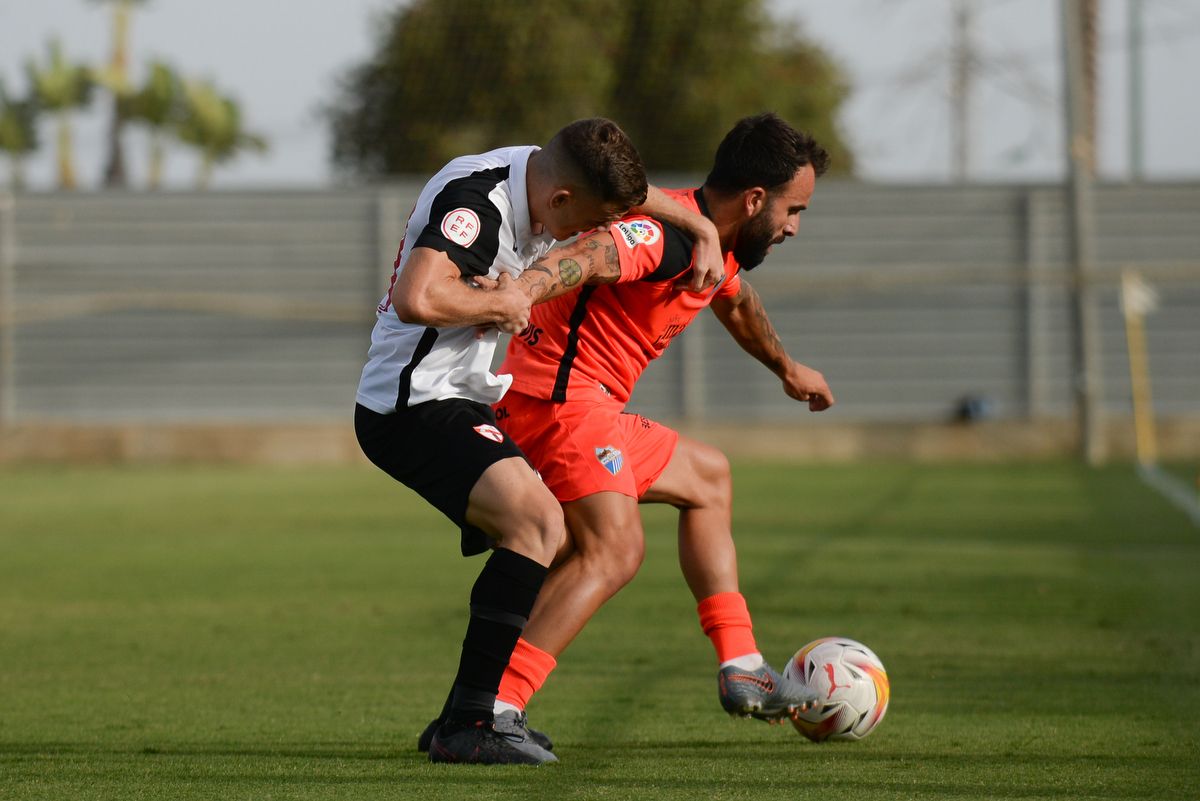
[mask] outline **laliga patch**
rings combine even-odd
[[[639,245],[651,245],[659,241],[662,232],[658,225],[648,220],[636,220],[631,222],[618,221],[614,226],[620,231],[622,239],[628,248],[632,249]]]
[[[464,208],[458,208],[446,214],[441,223],[441,232],[449,241],[464,247],[469,247],[476,239],[480,230],[480,221],[478,215],[470,209]]]
[[[600,463],[610,474],[615,476],[623,467],[623,455],[621,451],[610,445],[600,448],[594,448],[597,459]]]
[[[499,429],[492,425],[488,424],[482,424],[472,428],[481,436],[496,443],[500,443],[504,441],[504,435]]]

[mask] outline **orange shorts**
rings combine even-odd
[[[511,391],[494,406],[498,424],[520,447],[557,499],[566,502],[604,491],[613,491],[638,499],[658,479],[671,459],[679,436],[674,430],[639,415],[622,412],[623,404],[603,399],[576,400],[558,403]]]

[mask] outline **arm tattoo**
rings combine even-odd
[[[769,319],[760,297],[748,282],[743,281],[742,286],[739,291],[739,300],[745,304],[746,317],[762,355],[768,358],[783,356],[786,352],[782,342]]]
[[[557,260],[557,269],[550,267],[550,259],[558,255],[557,251],[534,263],[524,270],[519,280],[523,283],[532,301],[536,303],[551,296],[557,296],[579,284],[584,278],[583,266],[574,258],[565,256]]]
[[[551,270],[539,261],[540,262],[536,262],[525,270],[525,274],[536,272],[540,272],[552,279],[553,277]]]
[[[549,292],[555,285],[553,272],[540,261],[526,268],[518,280],[525,285],[526,291],[531,300],[535,302]]]
[[[594,239],[590,239],[583,242],[584,252],[582,256],[587,259],[588,269],[587,284],[608,284],[617,282],[621,275],[619,261],[616,248],[614,244],[603,246],[604,254],[600,255],[601,244]]]
[[[605,249],[605,263],[611,273],[615,275],[619,276],[620,272],[620,262],[615,244],[610,244]]]
[[[559,260],[559,277],[564,287],[571,287],[579,283],[582,277],[582,269],[580,265],[576,260],[569,258],[564,258]]]

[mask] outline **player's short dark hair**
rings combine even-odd
[[[551,140],[547,147],[557,160],[562,157],[569,161],[577,181],[602,202],[628,208],[643,204],[647,194],[647,181],[642,160],[631,140],[615,122],[604,118],[590,118],[575,121],[560,130]]]
[[[717,149],[712,169],[705,181],[705,186],[723,192],[735,192],[754,187],[761,187],[770,190],[788,183],[802,166],[811,164],[818,178],[828,170],[830,158],[824,148],[805,132],[796,130],[774,113],[769,112],[740,119],[724,138]]]

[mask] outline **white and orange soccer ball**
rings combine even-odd
[[[812,741],[862,739],[875,729],[885,715],[890,695],[890,684],[883,664],[873,651],[861,643],[844,637],[826,637],[807,644],[797,652],[784,670],[784,675],[811,688],[819,694],[818,704],[793,719],[796,730]]]

